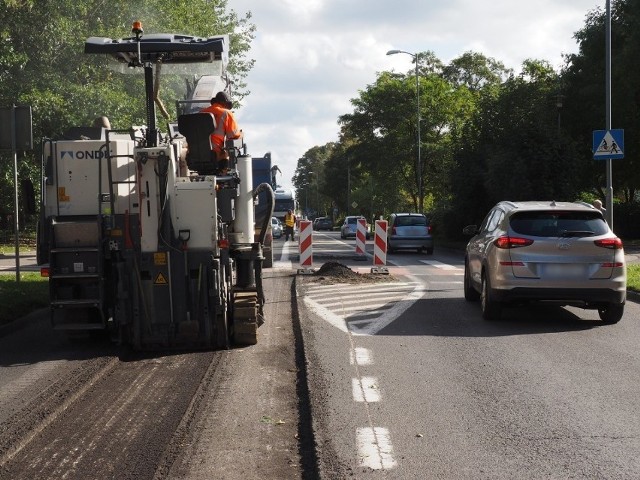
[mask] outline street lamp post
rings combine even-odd
[[[417,166],[418,188],[418,205],[419,213],[423,213],[423,197],[422,176],[421,153],[421,131],[420,124],[421,120],[420,107],[419,73],[419,54],[415,52],[415,54],[401,50],[394,50],[396,49],[387,51],[386,55],[392,55],[400,53],[408,54],[414,58],[415,64],[416,90],[417,112]]]
[[[556,96],[556,105],[558,113],[557,123],[558,129],[558,137],[560,137],[561,125],[561,110],[563,106],[563,101],[564,97],[565,96],[560,93],[559,92]]]
[[[605,45],[605,100],[606,108],[605,119],[606,130],[610,131],[612,119],[611,112],[611,4],[610,0],[606,0]],[[611,229],[613,229],[613,200],[612,169],[612,161],[610,158],[606,160],[606,178],[607,182],[606,201],[606,213],[605,217]]]
[[[319,176],[318,171],[314,172],[316,177],[316,213],[319,217],[321,208],[320,209],[319,194]]]

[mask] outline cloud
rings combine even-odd
[[[289,187],[299,158],[311,147],[338,140],[338,116],[352,112],[350,101],[375,80],[377,72],[388,70],[407,72],[412,70],[411,58],[406,55],[385,56],[386,51],[395,48],[411,52],[431,50],[445,63],[469,51],[481,52],[518,71],[524,60],[530,58],[546,60],[557,69],[562,63],[562,54],[578,51],[573,34],[583,26],[587,13],[597,7],[596,0],[495,0],[488,2],[473,0],[450,0],[446,2],[429,0],[263,0],[235,0],[228,5],[241,15],[251,10],[257,31],[249,56],[257,61],[247,80],[250,94],[236,114],[252,154],[260,157],[268,150],[282,171],[282,184]]]

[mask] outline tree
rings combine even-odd
[[[564,123],[571,136],[579,140],[583,156],[583,168],[586,173],[585,188],[603,198],[606,184],[604,162],[593,160],[591,149],[592,131],[606,129],[605,105],[605,12],[601,9],[595,9],[589,13],[584,27],[574,34],[580,47],[578,53],[566,56],[563,80],[566,107],[563,111]],[[612,4],[611,37],[612,95],[611,102],[612,128],[625,128],[625,159],[613,161],[613,187],[621,202],[632,202],[640,185],[640,173],[638,156],[640,151],[640,137],[634,133],[640,131],[640,73],[628,66],[636,64],[640,55],[640,33],[640,0],[614,0]]]
[[[477,108],[470,123],[466,125],[461,135],[456,138],[454,167],[452,171],[452,190],[455,194],[446,213],[448,233],[451,238],[460,235],[462,227],[466,224],[477,223],[493,204],[501,200],[515,200],[552,199],[574,200],[580,192],[581,162],[574,142],[561,131],[556,118],[556,110],[549,107],[555,104],[559,77],[546,61],[528,59],[524,62],[519,76],[512,76],[497,88],[491,86],[481,89]]]
[[[421,168],[418,168],[417,139],[416,84],[415,73],[403,75],[387,72],[379,74],[375,83],[360,92],[360,96],[352,100],[355,112],[339,117],[343,136],[352,139],[353,145],[349,150],[352,155],[350,164],[353,170],[360,168],[367,173],[365,184],[375,184],[377,192],[384,191],[382,196],[386,198],[396,198],[390,208],[417,211],[419,203],[418,194],[418,171],[422,174],[423,193],[432,196],[441,195],[446,188],[446,172],[450,157],[449,136],[468,115],[465,111],[469,98],[465,89],[457,88],[445,80],[434,66],[440,63],[425,53],[429,66],[420,69],[419,83],[421,128]],[[365,186],[369,191],[373,188]]]
[[[331,142],[323,146],[317,146],[310,149],[298,160],[296,169],[292,179],[293,184],[296,189],[299,203],[302,204],[306,200],[310,208],[310,214],[314,216],[327,216],[332,209],[333,198],[331,194],[335,182],[334,178],[327,176],[326,170],[328,160],[335,150],[336,144]]]
[[[443,69],[443,78],[456,86],[465,86],[472,91],[478,91],[489,85],[499,85],[509,77],[513,72],[505,67],[503,63],[491,58],[489,58],[480,53],[470,51],[465,53],[461,56],[452,60],[450,64]]]
[[[244,79],[254,62],[246,58],[256,28],[250,23],[250,12],[241,17],[236,12],[227,10],[227,0],[195,0],[185,3],[168,0],[149,0],[142,11],[139,4],[121,0],[3,0],[0,6],[0,47],[0,104],[9,105],[15,103],[32,105],[34,138],[57,137],[71,126],[89,125],[96,116],[108,115],[114,128],[125,128],[146,122],[145,103],[142,75],[130,76],[119,75],[108,69],[107,59],[98,55],[83,55],[85,39],[91,36],[114,38],[131,36],[131,21],[141,19],[146,33],[172,32],[205,37],[222,34],[231,34],[229,73],[240,97],[246,95]],[[182,98],[183,92],[175,89],[185,84],[168,78],[163,88],[165,103],[172,110],[175,99]],[[21,168],[21,175],[27,175],[38,185],[39,160],[33,156],[26,157]],[[13,190],[12,181],[8,184],[4,174],[0,178],[0,191]]]

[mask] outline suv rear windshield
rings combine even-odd
[[[427,219],[423,216],[398,216],[395,220],[395,226],[401,227],[402,226],[427,226]]]
[[[601,235],[607,233],[608,229],[607,225],[602,217],[598,212],[580,211],[528,211],[515,214],[510,218],[510,226],[513,231],[520,234],[533,236],[550,237],[591,236]]]

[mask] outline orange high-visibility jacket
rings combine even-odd
[[[241,133],[231,111],[225,108],[221,104],[215,103],[201,110],[202,113],[209,113],[213,114],[216,122],[216,127],[214,131],[211,135],[213,150],[220,152],[224,149],[225,137],[229,139],[237,139],[241,137]]]

